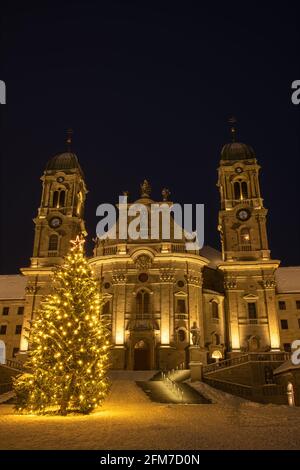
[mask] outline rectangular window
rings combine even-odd
[[[3,307],[2,315],[3,314],[4,315],[8,315],[9,313],[9,307]]]
[[[285,343],[283,345],[285,353],[286,352],[291,352],[291,343]]]
[[[16,325],[15,332],[15,334],[21,334],[22,329],[22,325]]]
[[[19,352],[19,348],[18,347],[14,347],[13,350],[13,357],[15,358],[17,353]]]
[[[185,299],[178,299],[177,302],[177,313],[186,313],[186,306]]]
[[[0,328],[0,335],[5,335],[7,330],[7,325],[1,325]]]
[[[284,301],[280,301],[278,302],[279,310],[286,310],[286,302]]]
[[[296,309],[300,310],[300,300],[296,300]]]
[[[23,315],[24,313],[24,306],[19,306],[18,309],[17,314],[19,315]]]
[[[284,319],[281,319],[281,329],[283,330],[287,330],[288,328],[288,320]]]
[[[298,318],[298,326],[300,329],[300,318]]]
[[[256,303],[254,302],[249,302],[248,305],[248,316],[250,320],[255,319],[257,318],[257,314]]]

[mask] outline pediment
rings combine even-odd
[[[186,292],[182,291],[179,291],[175,293],[174,296],[182,297],[183,296],[187,296],[188,294]]]
[[[252,294],[248,294],[244,296],[243,295],[243,299],[247,301],[253,301],[258,300],[258,295]]]

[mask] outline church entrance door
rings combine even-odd
[[[150,349],[148,343],[143,340],[140,340],[135,344],[134,349],[134,370],[150,370]]]

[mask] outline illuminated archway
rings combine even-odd
[[[216,362],[219,362],[220,359],[222,359],[222,355],[221,351],[217,350],[214,350],[212,353],[212,358],[216,360]]]

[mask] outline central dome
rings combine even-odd
[[[221,160],[227,160],[231,161],[251,159],[256,158],[255,153],[252,147],[248,145],[241,143],[237,142],[233,142],[224,145],[221,152]]]
[[[46,170],[68,170],[77,169],[81,170],[76,154],[71,152],[63,152],[65,153],[60,153],[52,157],[50,161],[48,163],[46,167]]]

